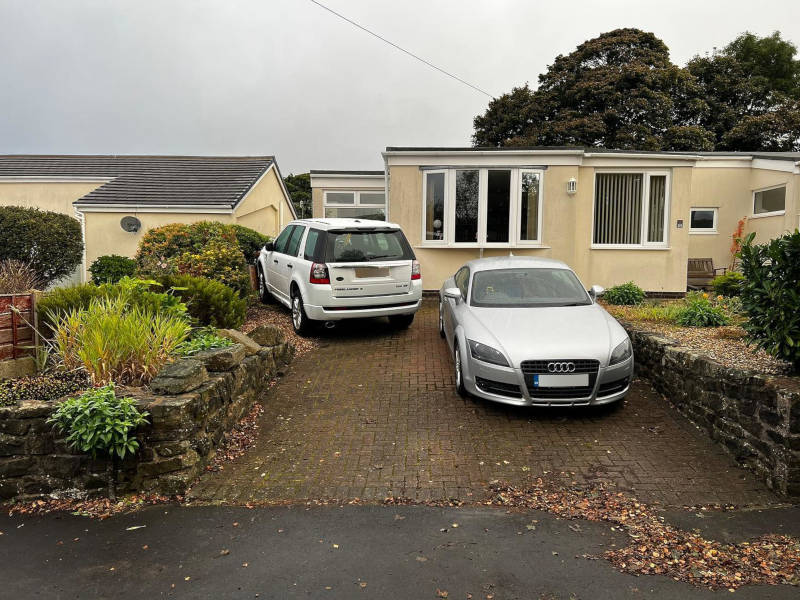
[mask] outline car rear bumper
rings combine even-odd
[[[581,397],[544,399],[531,396],[521,369],[497,366],[477,360],[469,356],[465,362],[464,385],[471,394],[483,399],[518,406],[564,407],[575,406],[593,406],[613,403],[624,398],[629,391],[633,376],[634,362],[633,357],[621,363],[608,367],[599,367],[595,383],[590,394]]]
[[[304,306],[308,318],[314,320],[332,321],[357,318],[364,318],[413,314],[419,309],[421,301],[418,299],[396,304],[387,305],[381,304],[370,306],[338,307],[325,307],[309,305]]]

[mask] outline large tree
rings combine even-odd
[[[309,172],[296,175],[290,174],[284,178],[284,182],[289,193],[298,218],[310,217],[312,210],[312,197]]]
[[[714,134],[715,148],[722,150],[752,151],[757,150],[787,151],[800,150],[800,115],[798,101],[800,97],[800,60],[795,59],[797,48],[788,41],[782,40],[779,33],[761,38],[751,33],[742,34],[721,50],[707,56],[697,56],[688,63],[687,70],[697,79],[710,110],[701,118],[701,124]]]
[[[798,102],[800,98],[800,61],[795,60],[796,48],[777,33],[761,38],[749,33],[742,34],[721,51],[705,57],[696,57],[683,69],[670,62],[667,46],[653,34],[636,29],[617,29],[583,43],[573,53],[558,56],[545,73],[539,76],[539,87],[532,91],[527,84],[491,101],[485,114],[475,117],[473,143],[477,146],[517,146],[521,145],[580,146],[651,150],[800,150]]]
[[[711,149],[711,135],[698,124],[707,107],[700,97],[697,83],[691,75],[671,62],[667,46],[652,33],[630,28],[615,30],[585,42],[569,55],[559,55],[545,73],[539,76],[539,88],[533,92],[525,85],[492,101],[486,113],[475,118],[474,145],[502,146],[506,145],[597,146],[627,149],[685,149],[689,146]]]

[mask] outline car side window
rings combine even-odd
[[[456,286],[461,290],[462,298],[467,299],[467,292],[469,277],[469,270],[467,267],[463,267],[455,274],[454,279]]]
[[[297,226],[291,225],[282,231],[278,237],[275,241],[273,251],[280,253],[285,253],[286,246],[288,241],[296,227]]]
[[[314,229],[310,229],[306,238],[304,253],[305,260],[315,262],[316,252],[319,238],[321,231]]]
[[[300,242],[304,232],[306,228],[302,226],[295,226],[295,229],[287,245],[286,254],[292,256],[297,256]]]

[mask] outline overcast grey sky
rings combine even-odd
[[[305,0],[0,0],[0,153],[271,154],[275,154],[284,174],[312,169],[381,169],[380,151],[389,145],[469,145],[473,117],[487,108],[486,97],[412,59]],[[667,43],[677,64],[728,42],[744,29],[763,35],[779,29],[785,38],[800,46],[800,1],[608,0],[597,2],[570,0],[533,1],[513,0],[320,0],[329,6],[496,96],[537,77],[558,53],[568,53],[584,40],[618,27],[636,27],[652,31]]]

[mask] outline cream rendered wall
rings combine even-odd
[[[690,207],[718,207],[717,234],[689,234],[689,256],[693,258],[713,257],[715,266],[728,267],[731,261],[730,249],[731,237],[740,219],[747,216],[745,233],[756,232],[756,242],[765,242],[797,227],[798,223],[798,196],[800,192],[799,177],[788,172],[748,168],[694,168]],[[786,208],[785,215],[753,218],[753,190],[780,184],[787,184]],[[687,228],[689,224],[689,210],[685,216]]]
[[[112,254],[133,257],[144,234],[150,229],[173,223],[192,223],[205,220],[233,223],[234,219],[231,214],[187,213],[163,213],[133,211],[129,212],[85,212],[86,267],[89,267],[96,258],[103,255]],[[142,226],[138,232],[130,233],[123,230],[120,225],[120,219],[126,215],[133,215],[140,219]]]
[[[79,182],[0,182],[0,206],[12,206],[33,207],[74,216],[75,212],[72,203],[105,183],[104,181],[83,181]]]
[[[249,192],[236,208],[234,212],[234,222],[253,229],[263,234],[276,237],[284,225],[291,221],[293,217],[275,170],[271,168]]]
[[[669,248],[664,250],[609,250],[591,249],[595,168],[591,167],[551,166],[544,171],[542,217],[542,248],[523,247],[484,249],[483,256],[537,256],[562,260],[571,266],[587,286],[597,284],[606,287],[632,280],[649,291],[682,292],[686,291],[686,263],[688,256],[687,228],[677,229],[676,220],[688,212],[692,168],[672,168],[669,225]],[[389,197],[391,220],[401,225],[421,264],[424,289],[436,289],[466,261],[480,257],[480,248],[434,248],[421,246],[422,228],[422,172],[418,166],[390,166]],[[566,194],[566,183],[572,176],[578,180],[578,192],[572,196]]]
[[[323,218],[323,190],[320,188],[312,188],[312,218]]]

